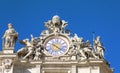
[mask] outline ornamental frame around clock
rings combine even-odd
[[[47,36],[44,42],[45,49],[44,52],[47,56],[59,57],[59,56],[64,56],[68,51],[70,46],[70,40],[69,40],[69,37],[63,34],[60,34],[56,36],[56,35],[49,35],[48,37]],[[62,48],[63,47],[63,45],[66,45],[65,48]],[[55,48],[60,48],[55,50]],[[64,42],[64,44],[61,43]],[[54,40],[57,40],[57,41]],[[58,41],[58,42],[57,42]],[[60,42],[61,41],[61,42]],[[49,44],[49,45],[48,44]]]

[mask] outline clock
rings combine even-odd
[[[69,42],[66,38],[61,36],[59,36],[55,37],[49,38],[45,44],[45,48],[48,54],[52,56],[62,56],[63,55],[68,51],[69,47]]]

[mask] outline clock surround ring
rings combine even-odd
[[[56,36],[57,35],[52,34],[48,36],[47,36],[44,41],[43,43],[45,48],[44,51],[44,53],[48,56],[58,57],[63,56],[68,52],[70,45],[70,41],[68,36],[63,34],[60,34]],[[65,42],[63,43],[66,43],[66,51],[65,49],[64,53],[58,55],[54,55],[49,52],[48,51],[46,48],[47,43],[52,40],[54,39],[60,39]],[[58,48],[58,46],[54,45],[54,47]],[[52,44],[54,44],[53,42]]]

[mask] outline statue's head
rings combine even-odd
[[[60,23],[60,17],[58,15],[54,15],[56,16],[53,16],[52,21],[53,24],[55,25],[59,25]]]
[[[96,39],[98,40],[101,40],[101,37],[99,36],[98,35]]]
[[[12,23],[9,23],[8,26],[9,29],[13,28],[13,27]]]

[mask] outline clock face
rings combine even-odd
[[[48,42],[47,41],[45,48],[46,46],[46,50],[50,55],[55,56],[60,56],[66,53],[68,49],[68,45],[69,45],[67,41],[68,40],[66,40],[62,38],[51,38],[53,39],[49,39]]]

